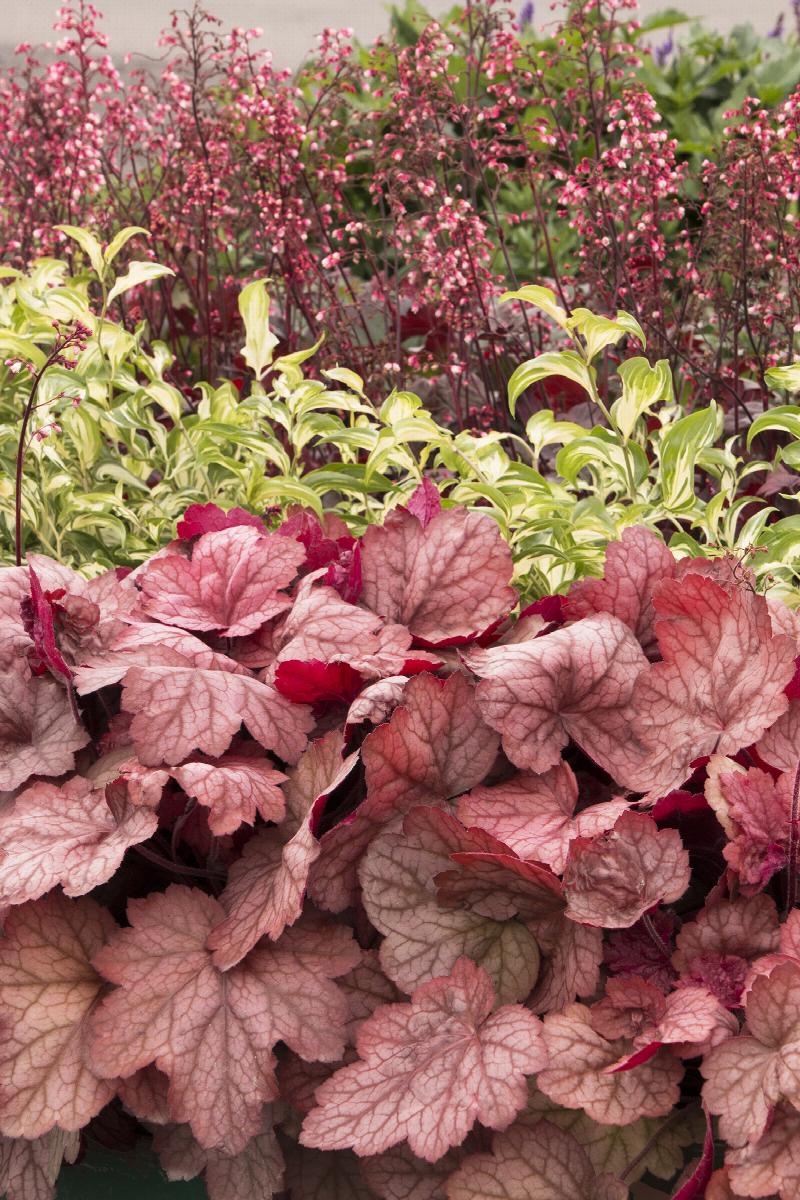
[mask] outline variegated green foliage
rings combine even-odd
[[[624,361],[605,399],[597,389],[596,359],[605,349],[633,336],[645,351],[643,332],[627,313],[608,319],[581,308],[568,315],[547,288],[529,287],[505,297],[537,305],[563,330],[564,346],[521,365],[508,383],[512,409],[528,387],[549,375],[565,375],[583,386],[599,420],[592,429],[538,410],[518,432],[460,433],[438,424],[416,395],[398,390],[382,400],[353,372],[341,366],[309,379],[307,372],[316,347],[274,360],[266,285],[257,281],[244,289],[239,307],[245,327],[244,356],[254,377],[241,394],[231,382],[199,384],[200,402],[191,404],[168,380],[170,357],[164,346],[147,344],[143,327],[129,332],[113,321],[115,297],[158,276],[156,263],[134,264],[115,281],[112,261],[121,241],[142,231],[124,231],[105,249],[80,230],[68,230],[90,260],[85,274],[69,277],[65,263],[41,259],[27,275],[0,269],[0,439],[0,560],[13,561],[14,472],[20,417],[31,386],[31,374],[15,367],[20,358],[40,370],[56,337],[53,323],[80,320],[93,334],[72,372],[52,365],[41,379],[33,429],[52,430],[27,448],[23,493],[24,543],[74,565],[92,563],[97,568],[141,561],[173,536],[176,520],[189,504],[209,501],[261,512],[298,505],[337,512],[358,532],[411,492],[424,472],[437,483],[445,501],[479,507],[495,519],[512,545],[522,590],[531,596],[564,589],[574,577],[599,571],[606,543],[631,523],[657,524],[674,547],[695,553],[763,551],[752,559],[757,573],[788,593],[800,575],[800,515],[779,518],[766,502],[742,494],[748,477],[769,465],[749,457],[745,437],[724,437],[722,412],[716,404],[686,413],[675,402],[668,364],[639,356]],[[750,434],[779,429],[793,438],[778,454],[789,466],[800,464],[800,408],[781,406],[758,418]],[[796,387],[796,367],[774,372],[774,387]],[[102,315],[93,314],[89,298],[100,295]]]

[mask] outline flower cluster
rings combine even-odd
[[[178,524],[176,540],[137,569],[87,579],[39,554],[0,573],[0,790],[0,900],[5,910],[0,966],[2,1187],[11,1200],[51,1197],[59,1165],[112,1116],[148,1130],[167,1175],[180,1180],[203,1174],[211,1200],[320,1199],[333,1193],[392,1200],[400,1194],[461,1200],[546,1193],[568,1200],[636,1198],[641,1177],[680,1182],[680,1197],[796,1197],[800,1130],[800,960],[798,619],[786,606],[759,594],[739,559],[675,559],[655,532],[632,526],[608,551],[604,575],[519,611],[509,550],[490,517],[442,505],[429,482],[357,540],[340,521],[298,511],[274,529],[249,512],[194,505]],[[713,1175],[715,1143],[726,1161]]]

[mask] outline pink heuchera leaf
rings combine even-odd
[[[350,1151],[322,1152],[302,1147],[293,1142],[285,1145],[286,1164],[285,1181],[286,1194],[294,1200],[375,1200],[375,1193],[367,1186],[362,1176],[362,1160]]]
[[[101,654],[87,656],[74,673],[78,694],[85,695],[120,682],[132,666],[160,666],[172,654],[178,654],[199,669],[228,671],[242,675],[248,675],[246,668],[223,654],[214,651],[202,640],[187,632],[152,622],[130,623]]]
[[[316,572],[325,566],[324,582],[339,593],[348,603],[356,604],[361,594],[360,549],[344,522],[331,513],[325,513],[323,526],[313,511],[301,508],[291,513],[276,531],[283,536],[292,537],[302,544],[306,552],[306,560],[302,569],[304,574]]]
[[[708,789],[708,797],[730,839],[723,851],[725,859],[738,874],[742,893],[751,894],[762,890],[774,874],[786,865],[787,859],[792,797],[795,771],[782,773],[777,779],[756,767],[744,771],[718,772],[715,787]]]
[[[132,715],[131,732],[140,762],[148,766],[179,763],[198,751],[216,758],[223,755],[243,723],[260,744],[286,761],[295,762],[305,746],[312,721],[310,710],[304,706],[291,704],[272,687],[248,675],[225,669],[201,669],[194,666],[189,658],[173,649],[161,648],[161,665],[131,667],[125,672],[121,708]]]
[[[444,905],[464,904],[485,915],[503,919],[517,915],[534,925],[540,921],[546,921],[564,909],[563,893],[560,881],[550,869],[538,863],[522,861],[499,842],[485,848],[480,844],[487,835],[475,828],[466,831],[467,837],[477,843],[477,849],[468,843],[464,847],[458,846],[450,857],[454,867],[435,876],[438,897]],[[423,823],[420,818],[425,810],[413,810],[406,819],[405,830],[425,828],[428,820],[434,818],[434,828],[439,827],[448,815],[430,809]]]
[[[762,1197],[777,1193],[781,1200],[795,1200],[800,1193],[800,1112],[787,1105],[779,1105],[766,1132],[756,1144],[730,1150],[726,1157],[731,1185],[737,1194]]]
[[[624,530],[620,541],[608,544],[603,579],[582,579],[572,585],[565,604],[567,620],[576,620],[599,613],[607,613],[620,619],[632,630],[646,652],[653,652],[655,645],[653,594],[660,583],[675,576],[676,561],[662,540],[647,527],[638,526]]]
[[[407,511],[416,517],[422,527],[426,528],[433,518],[441,512],[441,500],[438,489],[426,475],[414,491],[404,506]]]
[[[382,1153],[361,1160],[361,1172],[372,1193],[384,1200],[447,1200],[446,1186],[450,1177],[458,1166],[461,1157],[457,1151],[450,1151],[434,1163],[426,1162],[415,1155],[404,1143]]]
[[[154,768],[144,767],[132,754],[132,747],[126,746],[123,751],[123,756],[111,778],[107,781],[103,780],[107,789],[107,798],[117,798],[119,793],[133,805],[140,807],[158,808],[164,789],[170,777],[168,772]],[[95,774],[95,768],[104,760],[100,760],[86,772],[95,784],[99,782]]]
[[[187,540],[212,532],[216,532],[240,526],[249,526],[266,533],[266,526],[261,518],[238,507],[226,511],[211,502],[204,505],[195,504],[189,506],[177,524],[176,533],[180,539]]]
[[[101,1078],[86,1064],[86,1023],[104,985],[91,964],[92,958],[117,928],[109,913],[91,899],[69,900],[56,891],[39,900],[11,909],[5,921],[4,936],[0,942],[0,1009],[4,1025],[0,1056],[0,1128],[8,1136],[37,1138],[57,1126],[70,1132],[80,1129],[114,1096],[114,1082]]]
[[[71,687],[72,671],[64,659],[56,641],[54,622],[54,604],[63,592],[45,593],[33,567],[29,566],[30,595],[22,600],[21,611],[25,630],[33,642],[33,650],[28,662],[37,675],[48,669],[54,676],[64,678]]]
[[[369,526],[361,540],[362,603],[385,619],[405,625],[415,637],[433,645],[457,639],[470,639],[506,615],[515,604],[516,594],[509,585],[512,575],[511,553],[492,519],[460,508],[439,512],[424,527],[413,513],[398,508],[388,515],[383,526]]]
[[[152,1145],[169,1180],[190,1180],[203,1173],[209,1200],[268,1200],[283,1188],[283,1157],[275,1134],[272,1113],[267,1108],[260,1130],[241,1151],[232,1155],[218,1149],[206,1149],[196,1141],[188,1125],[168,1126],[155,1132]]]
[[[266,821],[282,821],[285,811],[284,797],[279,785],[286,779],[286,775],[276,770],[268,759],[232,753],[216,760],[190,761],[174,769],[171,774],[187,794],[209,810],[208,817],[210,830],[217,836],[233,833],[244,823],[253,825],[258,814]]]
[[[630,927],[612,931],[607,935],[604,951],[604,960],[612,973],[627,976],[639,976],[653,983],[664,993],[674,985],[674,973],[670,958],[675,921],[671,913],[662,909],[657,909],[648,914],[647,925],[641,920]]]
[[[363,681],[361,674],[345,662],[324,663],[317,660],[306,662],[295,660],[286,660],[279,663],[275,676],[275,687],[280,694],[295,703],[337,702],[349,705],[361,692]]]
[[[690,762],[708,753],[730,754],[754,742],[784,713],[789,703],[783,690],[793,674],[796,649],[792,640],[784,636],[773,637],[767,601],[747,588],[727,590],[707,576],[691,574],[662,584],[655,595],[656,630],[663,661],[650,667],[637,681],[634,701],[636,725],[658,750],[650,769],[662,793],[681,784],[690,772]]]
[[[625,1184],[609,1175],[599,1176],[584,1149],[571,1133],[543,1119],[531,1126],[516,1124],[493,1138],[491,1153],[468,1157],[451,1179],[447,1188],[448,1200],[548,1200],[625,1200],[630,1192]]]
[[[6,1200],[54,1200],[56,1181],[63,1161],[74,1162],[78,1152],[79,1140],[76,1134],[67,1134],[61,1130],[55,1129],[39,1138],[29,1139],[0,1137],[0,1191]]]
[[[169,1124],[171,1120],[168,1101],[169,1079],[154,1066],[150,1065],[119,1081],[117,1091],[120,1099],[127,1109],[141,1121],[156,1124]]]
[[[646,814],[628,812],[619,817],[612,829],[593,838],[578,838],[571,843],[564,878],[564,892],[567,902],[567,914],[572,920],[608,928],[630,927],[650,908],[663,901],[671,902],[680,898],[688,886],[690,877],[689,856],[676,829],[660,829]]]
[[[157,827],[157,815],[149,809],[136,807],[124,799],[108,798],[104,788],[93,788],[91,781],[76,776],[60,787],[46,782],[36,782],[0,811],[0,904],[19,904],[36,899],[60,884],[68,896],[82,895],[114,876],[128,847],[151,838]]]
[[[478,787],[459,800],[458,815],[464,824],[478,826],[503,842],[521,857],[546,863],[558,874],[563,874],[570,840],[576,837],[591,837],[612,827],[620,815],[628,809],[628,802],[620,798],[590,806],[576,816],[574,811],[578,798],[578,789],[574,774],[568,764],[561,763],[543,774],[521,773],[508,781],[491,787]]]
[[[515,910],[506,903],[498,914],[440,903],[436,877],[453,865],[451,855],[459,849],[483,846],[492,840],[478,831],[466,831],[452,816],[434,809],[414,809],[406,818],[404,835],[391,828],[374,840],[359,869],[364,905],[371,922],[385,937],[380,949],[380,961],[389,978],[406,992],[452,969],[459,957],[467,955],[487,971],[501,1000],[523,1000],[530,992],[538,975],[539,955],[536,939],[523,922],[512,919]],[[551,900],[551,908],[559,904],[558,896]]]
[[[684,981],[705,984],[726,1007],[738,1007],[751,960],[779,949],[779,921],[774,901],[770,897],[758,895],[730,900],[718,899],[700,911],[694,921],[685,923],[677,937],[672,963]]]
[[[368,722],[374,725],[379,725],[387,719],[392,710],[400,704],[409,678],[403,675],[386,677],[365,687],[353,701],[349,708],[345,722],[345,729],[348,734],[358,725]]]
[[[24,663],[18,661],[8,671],[0,672],[0,791],[13,790],[34,774],[58,776],[74,768],[76,751],[84,747],[90,740],[88,732],[77,723],[64,687],[51,677],[33,677]]]
[[[355,604],[360,600],[363,589],[363,578],[361,564],[361,550],[360,543],[355,542],[351,549],[342,549],[338,560],[330,564],[324,578],[326,584],[337,591],[346,602]]]
[[[730,1183],[729,1172],[727,1166],[713,1172],[705,1194],[704,1200],[743,1200],[741,1193],[734,1192]]]
[[[477,1119],[491,1128],[504,1128],[526,1104],[525,1076],[541,1069],[546,1063],[539,1020],[522,1006],[506,1006],[495,1011],[494,993],[487,973],[462,957],[449,975],[435,979],[415,990],[410,1003],[380,1007],[360,1028],[357,1043],[359,1061],[336,1072],[317,1092],[318,1107],[305,1118],[300,1144],[322,1149],[352,1148],[359,1154],[379,1153],[405,1140],[418,1156],[432,1162],[461,1142]]]
[[[405,664],[412,656],[421,663],[427,661],[431,670],[439,666],[439,660],[423,651],[411,651],[411,634],[404,626],[386,625],[379,616],[346,602],[334,589],[320,585],[312,578],[306,578],[298,587],[292,609],[273,632],[270,653],[247,657],[251,665],[262,665],[268,668],[267,678],[271,679],[285,661],[345,663],[367,679],[405,672]]]
[[[204,631],[216,630],[227,637],[248,635],[291,604],[290,598],[280,590],[290,585],[306,555],[297,541],[272,534],[262,534],[247,525],[201,536],[193,546],[190,559],[181,554],[164,555],[150,561],[139,578],[143,610],[161,622],[183,628]]]
[[[786,710],[766,731],[756,744],[756,750],[760,759],[769,765],[783,771],[795,770],[800,756],[797,751],[800,746],[800,700],[793,699]]]
[[[536,987],[528,1002],[534,1012],[543,1013],[562,1008],[576,998],[593,995],[598,985],[603,952],[602,930],[578,924],[562,913],[547,922],[536,922],[536,937],[543,959]]]
[[[25,631],[22,619],[21,606],[26,596],[30,595],[30,583],[28,567],[0,567],[0,670],[5,670],[30,649],[30,640]]]
[[[227,912],[226,918],[212,930],[207,942],[217,968],[226,970],[240,961],[264,935],[275,939],[300,916],[309,869],[321,850],[314,831],[327,798],[349,774],[358,759],[357,753],[342,759],[341,734],[336,730],[311,745],[289,777],[285,789],[287,816],[282,828],[261,831],[247,843],[242,856],[232,867],[220,902]]]
[[[656,986],[641,977],[608,979],[604,997],[591,1007],[592,1027],[606,1039],[627,1038],[631,1040],[635,1051],[654,1051],[663,1045],[672,1045],[682,1057],[695,1057],[723,1039],[738,1032],[738,1022],[706,987],[691,984],[664,996]],[[634,1052],[613,1070],[627,1070],[641,1062],[639,1054]]]
[[[215,969],[206,944],[209,933],[227,915],[217,900],[196,889],[172,885],[165,893],[128,901],[129,928],[120,931],[95,957],[97,968],[119,988],[107,996],[92,1019],[91,1062],[104,1076],[128,1075],[152,1063],[170,1077],[169,1104],[174,1121],[190,1123],[195,1136],[205,1148],[237,1154],[259,1130],[262,1104],[276,1095],[272,1048],[281,1039],[303,1058],[336,1061],[344,1049],[345,1000],[330,979],[350,969],[359,958],[348,931],[308,920],[288,931],[277,945],[261,945],[227,975]]]
[[[774,967],[786,963],[793,963],[800,967],[800,909],[795,908],[788,915],[785,922],[780,926],[779,940],[777,949],[756,959],[745,982],[745,991],[749,990],[749,986],[757,975],[770,973]]]
[[[138,602],[138,593],[132,582],[121,580],[113,570],[89,580],[44,555],[29,554],[26,574],[27,584],[21,606],[28,641],[26,649],[32,664],[51,658],[50,668],[58,676],[71,678],[73,666],[87,654],[101,651],[124,629],[123,620],[132,613]]]
[[[706,1081],[703,1090],[704,1103],[709,1110],[720,1117],[720,1132],[725,1139],[734,1144],[758,1141],[767,1128],[772,1108],[782,1099],[800,1106],[800,967],[794,964],[777,966],[769,975],[755,978],[745,1003],[746,1027],[741,1036],[732,1038],[711,1050],[704,1058],[701,1069]]]
[[[488,724],[502,734],[503,747],[511,761],[521,768],[542,772],[559,764],[561,752],[571,738],[623,786],[627,786],[630,760],[634,762],[637,782],[643,762],[632,733],[629,707],[636,676],[647,667],[647,659],[630,629],[619,619],[604,614],[585,619],[525,643],[471,652],[466,661],[482,680],[477,689],[478,704]]]
[[[551,1064],[537,1076],[537,1085],[546,1096],[567,1108],[583,1109],[588,1116],[603,1124],[625,1126],[644,1116],[662,1116],[671,1111],[679,1097],[679,1083],[684,1072],[680,1062],[666,1051],[661,1051],[634,1070],[623,1072],[610,1071],[630,1050],[630,1042],[621,1039],[607,1040],[593,1029],[590,1010],[582,1004],[571,1004],[560,1013],[550,1013],[544,1019],[544,1033]]]
[[[373,731],[362,744],[362,758],[366,773],[367,797],[351,817],[324,834],[321,840],[322,850],[309,878],[309,893],[316,902],[334,911],[342,911],[355,897],[357,863],[372,839],[389,821],[420,804],[441,804],[480,783],[496,759],[499,740],[484,722],[477,708],[474,687],[458,672],[444,681],[425,673],[410,680],[404,692],[402,706],[395,710],[390,720]]]

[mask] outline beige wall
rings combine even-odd
[[[279,65],[295,65],[323,26],[352,26],[363,41],[387,28],[386,6],[382,0],[206,0],[206,6],[230,24],[264,27],[264,43],[272,48]],[[153,49],[158,31],[165,25],[173,8],[189,7],[192,0],[94,0],[105,16],[104,24],[110,36],[112,52],[117,58],[132,50],[148,52]],[[765,31],[773,26],[781,9],[790,7],[788,0],[714,0],[642,0],[642,11],[648,13],[673,5],[694,15],[706,17],[720,28],[728,28],[738,22],[750,21]],[[0,0],[0,55],[6,57],[11,47],[23,40],[39,42],[50,36],[51,22],[59,0]],[[549,19],[550,0],[537,0],[537,14],[542,20]],[[428,0],[432,11],[445,11],[451,7],[453,0]],[[522,0],[514,0],[521,7]]]

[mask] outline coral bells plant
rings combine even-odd
[[[510,551],[491,517],[442,503],[428,482],[357,540],[335,519],[297,510],[275,529],[243,510],[193,505],[169,545],[133,570],[113,570],[90,580],[38,553],[0,572],[0,842],[1,1186],[10,1200],[49,1200],[61,1164],[122,1129],[149,1139],[170,1180],[203,1176],[210,1200],[372,1198],[621,1200],[638,1196],[797,1197],[800,1130],[800,946],[798,844],[800,808],[800,631],[793,611],[758,591],[748,565],[736,557],[675,559],[655,531],[633,525],[609,548],[603,578],[575,582],[566,596],[519,609]]]

